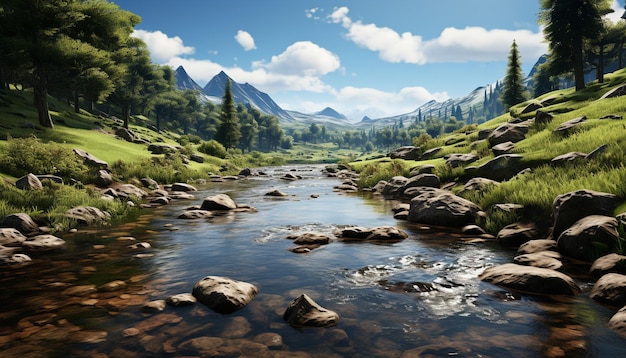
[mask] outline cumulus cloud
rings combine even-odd
[[[619,1],[615,0],[613,0],[611,6],[611,10],[612,8],[613,12],[605,16],[607,18],[614,23],[618,23],[620,21],[624,21],[621,17],[624,13],[625,12],[624,7],[620,5]]]
[[[451,97],[445,92],[431,93],[426,89],[422,87],[407,87],[403,88],[398,92],[387,92],[372,88],[360,88],[348,86],[343,88],[337,93],[336,98],[340,108],[350,112],[353,117],[356,112],[371,116],[373,115],[367,111],[375,108],[380,111],[377,115],[383,114],[387,116],[411,112],[421,105],[431,100],[444,101]]]
[[[409,32],[400,33],[388,27],[380,27],[375,24],[365,24],[360,21],[354,21],[348,16],[349,10],[346,6],[335,9],[328,17],[328,21],[339,24],[347,30],[346,38],[358,45],[372,51],[377,52],[380,58],[388,62],[399,62],[422,65],[428,63],[483,61],[498,61],[507,58],[511,43],[515,40],[522,55],[532,59],[538,57],[548,50],[541,31],[493,29],[487,29],[480,27],[466,27],[462,29],[451,27],[445,28],[436,39],[424,40],[421,35],[416,35]]]
[[[340,68],[340,60],[338,56],[310,41],[300,41],[291,45],[282,53],[276,56],[272,56],[271,61],[267,64],[260,62],[254,63],[255,67],[267,69],[270,72],[282,75],[289,75],[310,77],[317,76],[322,76],[335,71]]]
[[[239,30],[235,36],[235,40],[240,44],[245,51],[248,51],[256,49],[256,47],[254,39],[251,35],[251,34],[246,31],[242,30]]]
[[[143,30],[135,30],[131,36],[141,39],[146,43],[147,47],[150,52],[152,60],[157,63],[164,63],[173,57],[193,54],[195,51],[194,47],[184,46],[182,39],[179,36],[171,37],[160,31],[156,31],[152,32]]]

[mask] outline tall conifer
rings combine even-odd
[[[520,58],[516,42],[513,40],[508,59],[507,71],[504,79],[502,95],[501,96],[501,100],[505,108],[506,109],[525,100],[525,87],[523,83],[523,76]]]

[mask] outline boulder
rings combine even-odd
[[[421,154],[421,148],[413,146],[406,146],[395,149],[387,155],[392,159],[414,160],[418,160]]]
[[[516,143],[524,139],[527,132],[528,132],[529,128],[525,125],[509,123],[506,123],[499,126],[493,130],[487,139],[491,147],[505,142],[509,142]]]
[[[537,238],[537,232],[536,227],[534,223],[522,223],[518,222],[506,226],[498,232],[496,236],[496,240],[507,246],[518,247],[523,244],[529,241]]]
[[[511,141],[507,141],[496,145],[491,148],[495,156],[500,156],[498,155],[506,154],[510,152],[515,148],[515,144]]]
[[[555,270],[559,270],[563,267],[563,263],[561,261],[561,256],[558,252],[552,251],[542,251],[534,253],[525,254],[514,257],[513,261],[517,264],[536,267],[545,268]]]
[[[77,149],[73,149],[73,151],[77,156],[83,160],[83,161],[87,166],[101,170],[107,170],[108,168],[108,163],[99,159],[83,150]]]
[[[258,292],[257,287],[249,283],[234,280],[226,277],[210,276],[206,276],[195,284],[193,290],[193,296],[200,302],[217,312],[223,314],[231,313],[242,308],[252,301]]]
[[[130,142],[134,142],[138,138],[137,137],[133,132],[126,128],[122,127],[118,127],[115,132],[116,136],[123,139],[124,140]]]
[[[194,162],[200,163],[204,163],[204,157],[202,155],[198,154],[191,154],[190,156],[190,160]]]
[[[490,129],[480,129],[478,133],[478,140],[482,140],[487,139],[490,134],[492,130]]]
[[[552,215],[554,219],[552,238],[558,238],[563,231],[570,227],[577,221],[584,217],[592,215],[600,215],[611,216],[619,201],[617,197],[612,194],[583,189],[571,192],[557,196],[553,202],[552,207]]]
[[[613,306],[622,307],[626,305],[626,275],[615,273],[609,273],[602,276],[595,284],[591,291],[590,298],[602,303]]]
[[[178,148],[172,145],[166,144],[150,144],[148,147],[148,151],[149,151],[153,154],[159,154],[174,153],[178,152]]]
[[[625,95],[626,95],[626,83],[625,85],[621,85],[614,88],[605,93],[601,98],[602,99],[618,97]]]
[[[606,274],[611,273],[615,273],[626,274],[626,256],[615,253],[612,253],[601,257],[595,260],[590,268],[590,274],[595,277],[600,277]]]
[[[238,175],[241,176],[247,177],[252,175],[252,172],[250,168],[245,168],[241,170]]]
[[[157,181],[151,178],[147,177],[145,178],[141,178],[140,181],[142,185],[143,186],[147,188],[154,189],[160,188],[159,187],[159,185]]]
[[[111,218],[110,214],[97,208],[88,206],[79,206],[66,210],[65,217],[75,220],[81,225],[96,225],[108,222]]]
[[[265,193],[265,196],[278,197],[284,197],[289,195],[277,189],[276,189],[269,192]]]
[[[400,190],[400,192],[403,192],[410,188],[415,187],[426,187],[439,188],[441,184],[440,178],[436,175],[432,174],[419,174],[408,179]]]
[[[564,135],[569,135],[572,131],[575,128],[579,126],[587,120],[587,116],[581,116],[583,117],[578,117],[560,124],[553,132],[557,134]]]
[[[516,154],[504,154],[496,157],[478,167],[473,166],[471,167],[466,167],[466,172],[476,177],[477,176],[499,181],[508,180],[512,178],[524,168],[521,165],[522,155]]]
[[[231,198],[231,197],[225,194],[219,194],[205,198],[201,206],[201,210],[216,211],[233,210],[237,208],[236,204]]]
[[[557,241],[557,245],[560,252],[567,256],[581,260],[590,262],[600,257],[613,252],[619,239],[619,234],[617,230],[617,220],[613,217],[598,215],[593,215],[582,218],[560,234]]]
[[[535,118],[535,124],[541,125],[542,124],[546,124],[551,123],[554,117],[552,114],[542,111],[538,110],[536,113]]]
[[[15,185],[18,189],[25,190],[42,190],[43,186],[39,178],[35,175],[31,173],[28,174],[24,176],[23,176],[16,181]]]
[[[65,246],[65,241],[55,236],[46,234],[44,235],[39,235],[31,237],[22,243],[22,247],[29,251],[39,252],[42,251],[49,251],[59,249]]]
[[[470,153],[465,153],[461,154],[451,154],[444,156],[446,163],[453,168],[469,164],[478,160],[480,158],[476,154]]]
[[[119,197],[127,198],[132,196],[141,199],[149,195],[148,194],[148,193],[142,189],[139,188],[132,184],[122,184],[120,185],[115,187],[115,189]]]
[[[492,187],[495,187],[501,184],[496,181],[490,179],[479,177],[475,177],[471,179],[464,185],[463,190],[464,192],[469,191],[484,191]]]
[[[557,251],[557,244],[556,240],[546,239],[536,239],[528,241],[520,246],[517,252],[520,254],[529,254],[544,251]]]
[[[426,160],[434,158],[443,148],[441,147],[435,147],[437,148],[433,148],[426,151],[420,156],[419,160]]]
[[[521,114],[532,113],[530,112],[536,111],[544,107],[543,106],[541,103],[535,102],[531,102],[528,104],[522,109]]]
[[[21,265],[30,263],[32,260],[28,255],[24,254],[18,254],[4,255],[0,253],[0,265],[10,265],[12,266],[17,265]]]
[[[197,209],[193,210],[188,210],[184,212],[177,217],[179,219],[191,219],[210,218],[214,216],[214,215],[211,211],[205,210],[200,210]]]
[[[623,336],[626,336],[626,306],[621,309],[609,320],[608,325],[609,328],[615,331],[619,334]]]
[[[394,176],[387,182],[386,182],[382,192],[383,195],[389,197],[399,197],[404,190],[404,186],[405,186],[409,179],[403,176]]]
[[[422,193],[411,199],[408,221],[430,225],[453,227],[460,227],[474,223],[477,217],[478,213],[481,209],[477,205],[446,190],[422,187]]]
[[[336,325],[339,320],[339,316],[336,312],[323,308],[315,302],[308,296],[303,294],[294,300],[293,300],[283,314],[283,319],[291,325],[299,327],[328,327]]]
[[[106,170],[99,170],[96,174],[96,176],[94,182],[95,185],[101,188],[105,188],[110,186],[114,181],[112,176],[110,172]]]
[[[185,183],[174,183],[171,185],[171,189],[172,191],[185,192],[194,192],[198,190],[193,186],[189,184]]]
[[[581,293],[580,289],[572,278],[560,272],[551,269],[519,265],[517,264],[510,263],[488,268],[479,276],[481,280],[495,284],[509,289],[536,294],[545,295],[575,295]]]
[[[28,214],[24,213],[17,213],[6,216],[0,223],[0,227],[7,228],[13,228],[17,230],[23,234],[27,236],[31,236],[35,234],[40,232],[39,227]]]
[[[14,228],[0,228],[0,245],[3,246],[14,247],[18,247],[22,245],[22,244],[27,238]]]

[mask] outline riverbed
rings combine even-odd
[[[493,242],[481,242],[452,231],[442,231],[394,219],[391,210],[394,204],[370,193],[346,194],[332,189],[342,181],[323,175],[321,165],[262,168],[267,175],[256,175],[245,179],[198,184],[194,200],[179,200],[158,208],[147,209],[133,222],[58,236],[68,241],[64,251],[34,255],[32,263],[24,267],[0,267],[0,356],[142,357],[147,356],[387,357],[448,356],[479,357],[536,357],[555,356],[606,357],[626,356],[626,340],[605,327],[616,310],[591,301],[586,293],[576,297],[541,297],[517,293],[479,281],[478,276],[486,267],[511,262],[516,253]],[[255,284],[260,292],[247,307],[223,316],[198,303],[188,307],[166,307],[161,313],[141,310],[145,303],[181,293],[190,293],[195,283],[207,275],[222,276]],[[385,244],[334,241],[303,255],[291,252],[292,242],[285,238],[291,234],[314,232],[332,235],[333,230],[350,226],[396,226],[410,236],[399,243]],[[299,328],[288,325],[281,316],[291,301],[303,293],[341,317],[337,326],[326,328]],[[215,194],[229,194],[236,203],[252,205],[257,212],[239,212],[208,219],[184,220],[176,218],[188,208]],[[593,284],[581,274],[577,283],[587,292]],[[288,194],[282,198],[264,195],[274,189]],[[280,179],[287,172],[301,177],[293,182]],[[117,280],[122,284],[112,290],[102,288]],[[132,246],[147,242],[150,247]]]

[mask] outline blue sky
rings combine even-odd
[[[222,70],[237,82],[248,82],[260,90],[267,93],[284,109],[312,113],[329,106],[355,120],[359,120],[365,115],[374,118],[406,113],[433,99],[441,101],[466,95],[476,87],[492,83],[504,77],[507,57],[513,40],[518,44],[525,75],[547,47],[537,20],[539,0],[389,0],[323,0],[319,1],[279,0],[240,0],[218,1],[194,0],[112,0],[122,8],[142,16],[142,21],[136,28],[135,35],[147,43],[154,62],[175,67],[183,65],[192,78],[202,86]],[[615,17],[623,15],[623,0],[614,0]]]

